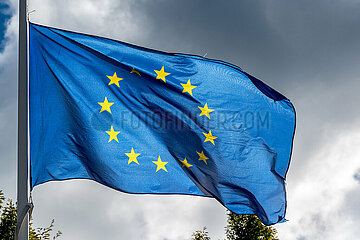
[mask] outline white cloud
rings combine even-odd
[[[353,239],[358,233],[358,229],[350,215],[360,215],[360,207],[354,208],[353,211],[346,214],[344,203],[352,197],[349,193],[360,190],[360,185],[353,176],[360,167],[360,163],[358,160],[360,157],[360,130],[348,131],[332,131],[328,129],[329,134],[326,137],[330,140],[325,144],[319,145],[318,152],[310,158],[310,162],[307,166],[302,177],[296,179],[297,183],[292,184],[291,181],[288,185],[288,207],[287,218],[291,221],[277,226],[281,239],[296,239],[301,236],[306,237],[306,239],[329,239],[340,240]]]
[[[93,0],[81,0],[77,1],[67,0],[62,1],[40,0],[31,0],[29,7],[30,10],[36,10],[30,16],[30,20],[35,23],[42,24],[54,27],[91,34],[99,35],[125,41],[135,40],[143,37],[147,33],[145,26],[140,22],[143,20],[141,15],[136,14],[136,7],[134,1],[126,0],[122,1],[106,0],[101,1]]]
[[[115,191],[94,182],[85,180],[71,180],[64,182],[54,182],[37,186],[34,191],[35,210],[34,214],[37,224],[46,225],[53,216],[56,220],[56,226],[64,232],[64,239],[142,239],[146,240],[169,239],[179,240],[190,238],[192,232],[207,226],[211,235],[216,239],[224,239],[225,209],[216,200],[207,198],[191,196],[139,195],[127,194]]]
[[[13,15],[7,22],[7,29],[5,33],[5,38],[3,42],[4,48],[2,52],[0,52],[0,134],[0,178],[1,188],[12,197],[15,197],[16,189],[15,190],[16,182],[16,136],[17,132],[16,129],[17,103],[16,105],[17,97],[17,49],[17,15]],[[10,3],[11,8],[10,12],[15,12],[14,5]]]

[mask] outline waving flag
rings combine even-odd
[[[295,112],[290,100],[232,64],[190,55],[165,53],[136,46],[113,40],[30,24],[29,41],[29,97],[30,131],[31,188],[46,181],[73,179],[91,179],[114,189],[129,193],[174,194],[185,194],[212,197],[237,214],[255,214],[267,225],[283,221],[286,207],[285,179],[289,164],[295,127]]]

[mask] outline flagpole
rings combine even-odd
[[[27,41],[28,22],[27,17],[27,0],[19,0],[19,44],[18,67],[18,171],[17,194],[17,226],[15,235],[15,239],[22,240],[29,240],[29,216],[28,212],[29,208],[28,199],[28,135],[27,131],[28,121],[28,96],[27,85],[28,73],[27,69],[28,63],[27,52],[28,48]]]

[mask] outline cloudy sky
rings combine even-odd
[[[112,38],[164,51],[191,53],[227,61],[239,66],[249,73],[259,78],[288,97],[293,103],[297,111],[297,129],[292,161],[287,178],[288,202],[287,216],[288,222],[276,225],[280,239],[337,239],[356,239],[359,235],[358,224],[360,220],[360,109],[358,105],[360,99],[360,2],[355,0],[316,0],[291,1],[287,0],[229,0],[225,1],[201,0],[76,0],[30,0],[31,20],[35,23]],[[130,195],[115,191],[91,181],[73,180],[43,184],[35,188],[33,195],[35,206],[33,214],[36,226],[45,226],[55,217],[57,227],[64,233],[62,239],[143,239],[147,240],[168,239],[189,239],[194,230],[207,226],[212,239],[223,239],[226,222],[226,210],[213,199],[185,196],[152,196]],[[17,60],[17,0],[1,0],[0,45],[0,186],[10,198],[16,199],[16,142]]]

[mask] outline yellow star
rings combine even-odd
[[[140,72],[137,70],[133,68],[135,67],[133,67],[130,73],[135,73],[139,75],[140,76],[141,76]]]
[[[171,74],[164,71],[164,66],[162,66],[161,70],[153,70],[155,71],[157,75],[156,79],[162,79],[166,84],[166,80],[165,78],[168,74],[169,75]]]
[[[116,72],[112,75],[114,76],[106,76],[111,80],[108,85],[115,84],[119,87],[120,87],[119,85],[119,81],[123,80],[123,78],[118,78]]]
[[[209,113],[210,113],[215,110],[211,109],[209,109],[207,105],[207,103],[203,106],[205,107],[199,107],[201,106],[197,107],[201,110],[201,112],[199,116],[206,115],[210,120],[210,116]]]
[[[204,153],[203,154],[203,150],[201,153],[197,152],[198,156],[199,154],[199,159],[197,160],[202,161],[204,161],[206,165],[207,165],[207,164],[206,160],[210,158],[206,157]]]
[[[186,93],[187,92],[192,96],[193,96],[192,91],[192,89],[196,88],[198,86],[191,85],[190,78],[186,84],[180,83],[183,87],[184,88],[182,92],[182,93]]]
[[[115,140],[118,142],[119,142],[117,138],[117,135],[121,132],[119,131],[114,131],[113,126],[111,126],[111,130],[110,131],[106,131],[107,135],[108,133],[110,137],[108,142],[112,142],[110,141]]]
[[[109,108],[115,103],[109,102],[108,101],[106,96],[104,102],[98,102],[98,104],[102,106],[101,111],[100,109],[100,113],[104,111],[109,111],[107,112],[111,113],[111,109]]]
[[[186,157],[183,161],[179,159],[179,161],[183,163],[183,167],[187,167],[188,168],[192,166],[194,166],[188,163]]]
[[[140,163],[137,161],[137,157],[141,154],[139,153],[135,153],[132,147],[131,152],[132,153],[124,153],[129,157],[128,164],[131,164],[129,163],[134,162],[138,164]]]
[[[210,141],[213,145],[215,145],[214,140],[214,139],[219,138],[214,136],[213,136],[211,132],[211,131],[210,129],[208,134],[207,135],[204,131],[203,134],[205,135],[206,139],[205,138],[204,142]]]
[[[157,167],[156,172],[157,172],[161,169],[165,170],[167,173],[167,168],[166,170],[165,165],[169,162],[162,162],[160,156],[158,157],[158,161],[152,161],[153,163],[157,165]]]

